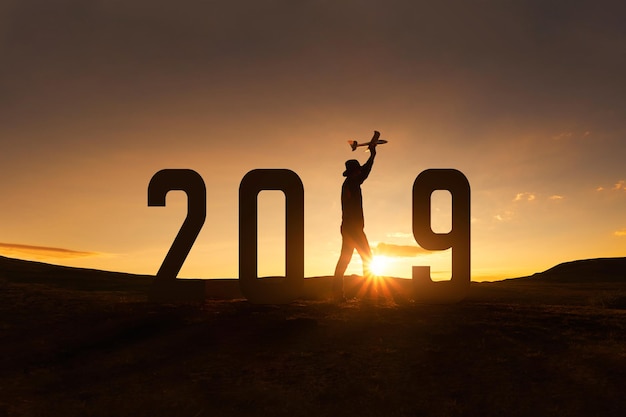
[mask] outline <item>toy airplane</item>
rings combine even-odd
[[[353,151],[355,151],[357,147],[360,147],[367,146],[369,150],[369,148],[370,144],[375,146],[388,143],[388,140],[378,139],[380,135],[379,131],[374,131],[374,135],[371,141],[366,143],[362,143],[360,144],[355,140],[349,140],[348,143],[349,143],[352,150]]]

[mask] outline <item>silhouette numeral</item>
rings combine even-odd
[[[249,172],[242,179],[239,190],[239,283],[242,294],[251,302],[262,304],[278,304],[290,302],[300,296],[304,285],[304,188],[299,176],[293,171],[285,169],[257,169]],[[470,188],[468,180],[460,171],[452,169],[429,169],[419,174],[414,182],[412,196],[412,227],[415,240],[423,248],[429,250],[443,250],[452,249],[452,275],[450,281],[432,282],[429,266],[413,266],[413,298],[417,301],[443,303],[460,302],[467,294],[471,280],[470,271]],[[163,169],[153,176],[148,187],[148,206],[165,206],[168,191],[181,190],[186,193],[188,204],[187,215],[157,273],[150,297],[158,301],[202,301],[206,295],[206,283],[202,280],[178,280],[177,276],[206,220],[206,185],[198,173],[189,169]],[[280,190],[285,194],[286,232],[285,247],[286,277],[258,278],[258,194],[264,190]],[[431,219],[431,203],[432,193],[437,190],[448,190],[452,197],[452,227],[448,233],[437,233],[432,230]]]
[[[300,295],[304,281],[304,187],[299,177],[295,172],[285,169],[257,169],[249,172],[242,179],[239,190],[239,282],[242,293],[250,302],[262,304],[278,304],[291,302]],[[272,278],[258,279],[258,193],[264,190],[281,190],[285,193],[286,215],[285,268],[286,278]]]
[[[176,280],[177,276],[197,237],[204,224],[206,216],[206,187],[204,181],[197,172],[187,169],[165,169],[156,173],[152,178],[148,187],[148,206],[165,206],[168,192],[174,190],[182,190],[187,194],[188,204],[187,215],[162,264],[157,273],[153,290],[153,298],[164,299],[204,299],[204,282],[195,280]]]
[[[413,234],[416,241],[423,248],[429,250],[446,250],[452,248],[452,275],[450,281],[438,282],[432,282],[429,266],[413,266],[413,272],[414,298],[418,301],[441,303],[448,303],[460,301],[467,295],[471,279],[470,274],[470,188],[468,180],[460,171],[453,169],[428,169],[419,174],[413,184],[413,205],[412,220]],[[452,197],[452,227],[448,233],[434,233],[431,224],[431,199],[432,193],[437,190],[446,190],[450,192]]]

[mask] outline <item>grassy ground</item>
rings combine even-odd
[[[59,284],[5,277],[0,282],[0,416],[228,416],[232,415],[315,416],[622,416],[626,405],[626,311],[609,300],[626,291],[625,284],[535,284],[521,281],[473,285],[469,299],[457,305],[438,306],[368,302],[356,299],[339,306],[320,301],[304,301],[282,306],[255,306],[244,300],[209,301],[201,305],[176,305],[147,303],[144,281],[103,291],[95,284],[74,286],[68,281]]]

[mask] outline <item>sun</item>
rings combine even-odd
[[[384,275],[386,268],[388,265],[388,260],[386,256],[373,256],[372,260],[370,264],[370,269],[373,274],[377,276],[381,276]]]

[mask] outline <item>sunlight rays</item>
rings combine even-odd
[[[384,256],[374,255],[370,264],[370,269],[373,274],[377,276],[383,275],[387,270],[390,261],[388,257]]]

